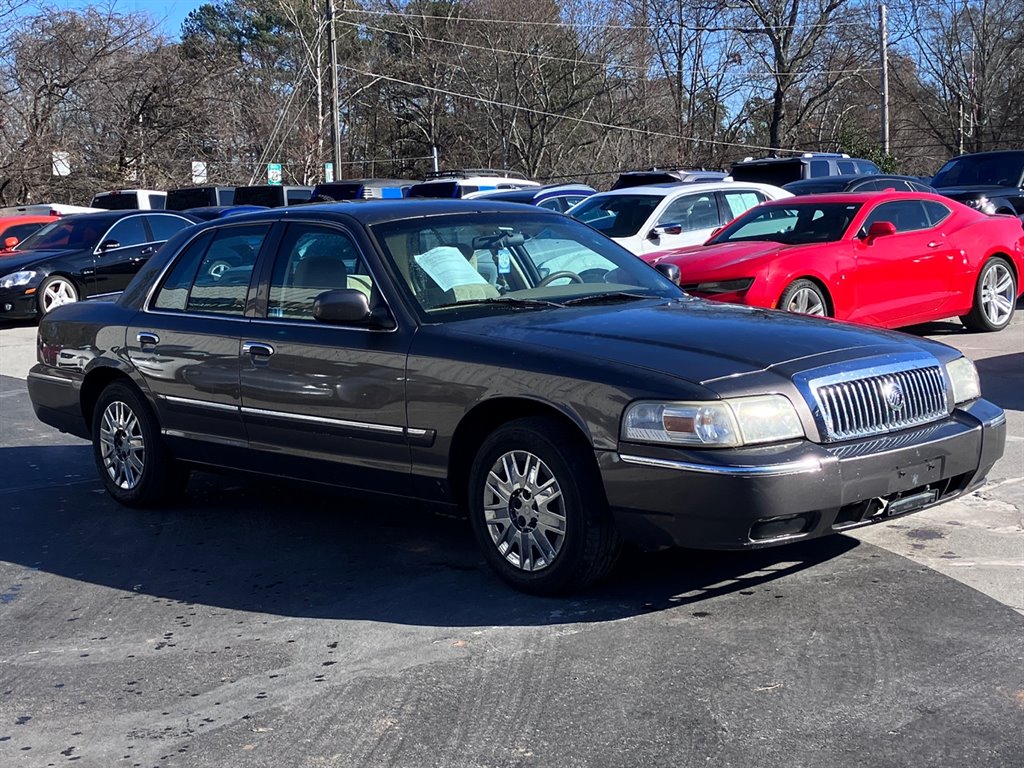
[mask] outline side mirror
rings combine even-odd
[[[683,229],[681,224],[673,223],[655,226],[649,233],[647,239],[655,240],[664,235],[678,235],[682,234]]]
[[[887,221],[879,221],[871,224],[869,228],[865,239],[869,242],[877,238],[886,236],[895,235],[897,232],[895,225]]]
[[[313,308],[313,316],[317,321],[327,324],[357,324],[366,323],[373,319],[374,314],[370,309],[368,299],[364,293],[355,289],[336,289],[322,292],[315,298]]]
[[[121,247],[119,242],[113,239],[104,241],[100,244],[99,249],[102,252],[104,252]]]
[[[681,280],[681,274],[678,266],[671,263],[663,262],[656,265],[655,269],[674,284],[679,287]]]
[[[719,235],[725,228],[724,224],[723,226],[719,226],[719,227],[712,231],[705,243],[707,243],[711,241]]]
[[[13,237],[8,237],[3,241],[3,245],[5,250],[11,250],[15,248],[18,244],[20,242],[18,238],[11,236]]]

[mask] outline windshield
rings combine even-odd
[[[527,308],[554,308],[592,296],[625,301],[641,298],[666,298],[682,296],[680,290],[651,267],[606,238],[575,221],[559,215],[525,213],[457,214],[378,224],[372,230],[426,320],[436,322],[464,317],[466,312],[481,313],[511,312]]]
[[[620,238],[633,236],[638,233],[664,198],[658,195],[635,195],[623,194],[621,195],[595,195],[583,201],[569,211],[569,215],[589,225],[606,236]]]
[[[937,188],[979,185],[1019,187],[1024,183],[1024,152],[1007,152],[981,155],[972,155],[956,158],[948,162],[933,178],[931,185]]]
[[[69,218],[53,222],[43,227],[18,244],[16,250],[20,251],[50,249],[90,249],[96,246],[101,235],[106,232],[109,222],[77,218]]]
[[[753,209],[740,217],[706,244],[752,241],[770,241],[785,244],[800,244],[832,242],[841,239],[861,206],[861,203],[817,203],[811,204],[764,205]]]

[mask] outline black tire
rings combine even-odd
[[[92,419],[92,439],[94,460],[100,477],[108,493],[121,504],[132,507],[149,507],[169,503],[178,498],[187,486],[190,470],[170,455],[163,442],[158,425],[151,409],[137,389],[127,383],[115,382],[104,388],[97,400]]]
[[[474,534],[487,562],[503,580],[517,589],[534,594],[558,594],[586,588],[606,575],[617,560],[619,541],[596,465],[580,435],[552,420],[532,417],[512,421],[500,427],[483,442],[474,460],[469,477],[468,508]],[[528,481],[512,492],[505,508],[492,514],[490,524],[485,506],[485,494],[499,499],[488,484],[492,469],[509,455],[514,457],[531,456],[538,461],[534,484],[549,485],[547,479],[554,478],[554,489],[560,489],[560,495],[550,499],[529,496]],[[547,526],[560,516],[564,519],[558,532]],[[511,537],[504,551],[500,548],[506,533]],[[522,556],[522,542],[537,542],[526,544],[527,556]],[[512,519],[516,504],[521,513]],[[551,551],[546,558],[541,546]],[[507,478],[512,473],[499,469]],[[538,511],[538,502],[546,509]]]
[[[972,308],[970,313],[959,318],[968,330],[975,332],[995,332],[1003,329],[1011,322],[1015,309],[1017,298],[1017,280],[1011,265],[1005,258],[996,256],[988,260],[980,271],[975,288]],[[1004,278],[1009,280],[1009,289],[1004,291],[1009,304],[1005,317],[993,311],[992,296],[986,294],[986,281],[990,282],[995,278]]]
[[[44,279],[37,290],[36,299],[37,309],[40,316],[44,316],[55,308],[65,303],[74,303],[80,299],[80,293],[77,286],[71,278],[60,275],[53,275]],[[51,300],[51,294],[59,289],[64,298],[59,304]]]
[[[814,316],[830,317],[830,313],[828,300],[823,290],[812,280],[801,278],[788,285],[784,290],[777,305],[778,309],[800,314],[808,314]],[[789,306],[795,302],[799,305],[801,297],[812,297],[817,303],[815,307],[820,305],[820,311],[801,311]]]

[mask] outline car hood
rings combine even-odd
[[[584,355],[620,364],[662,372],[700,385],[724,377],[733,377],[778,367],[785,376],[829,362],[941,347],[912,341],[905,335],[829,320],[687,297],[680,300],[653,300],[630,304],[542,311],[528,310],[463,321],[454,330],[501,343],[504,348],[518,343],[528,348],[544,347],[558,352],[567,359],[573,355]]]
[[[950,187],[944,187],[936,188],[937,192],[942,195],[956,200],[967,199],[973,199],[982,196],[993,196],[1016,195],[1020,194],[1020,189],[1012,186],[986,185],[970,185],[972,186]]]
[[[0,257],[0,276],[19,271],[31,266],[70,254],[76,251],[60,250],[33,250],[31,251],[13,251]]]
[[[677,264],[685,281],[687,274],[698,274],[708,270],[726,268],[764,258],[771,258],[786,250],[801,246],[792,246],[769,241],[750,241],[696,246],[652,253],[642,257],[652,265],[664,262]]]

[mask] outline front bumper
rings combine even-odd
[[[712,549],[756,548],[816,537],[885,520],[949,500],[976,488],[1003,453],[1005,443],[1005,416],[1000,408],[980,398],[940,422],[884,436],[827,445],[798,441],[782,445],[731,450],[684,450],[668,447],[621,443],[618,452],[598,452],[598,460],[609,502],[623,537],[646,547],[677,546]]]
[[[0,289],[0,321],[7,319],[26,319],[36,317],[38,313],[35,292],[26,295],[25,290],[33,290],[32,285],[9,289]]]

